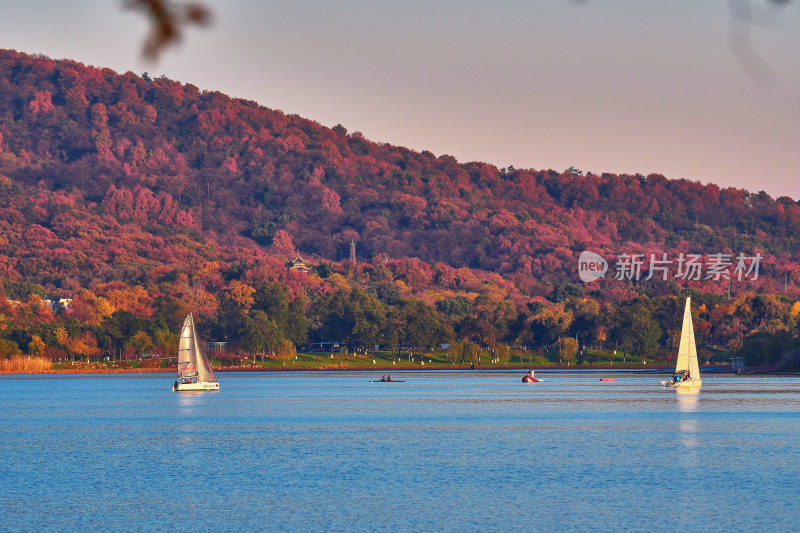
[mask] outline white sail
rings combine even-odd
[[[192,315],[191,314],[186,317],[180,333],[178,352],[178,370],[177,374],[178,378],[189,378],[197,376],[197,368],[195,352],[193,345],[195,341],[194,328]]]
[[[174,390],[218,390],[219,386],[215,375],[201,347],[201,343],[196,333],[192,314],[186,317],[180,333],[178,352],[178,365],[177,376],[180,381],[176,381]]]
[[[198,380],[202,382],[216,382],[217,380],[208,360],[202,350],[200,341],[197,336],[196,331],[192,328],[194,350],[198,376]]]
[[[699,378],[700,376],[694,332],[691,314],[691,298],[687,297],[684,314],[678,355],[676,367],[676,373],[688,370],[692,378]]]
[[[688,379],[679,380],[675,379],[661,382],[666,386],[675,387],[697,387],[701,385],[699,366],[696,346],[691,314],[691,302],[690,297],[687,297],[685,307],[679,348],[675,372],[676,376],[683,373],[688,373]]]

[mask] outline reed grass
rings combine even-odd
[[[50,371],[52,367],[52,362],[48,359],[43,357],[29,356],[21,356],[18,355],[7,358],[0,358],[0,373],[9,374],[41,373]]]

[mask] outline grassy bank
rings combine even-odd
[[[411,357],[407,352],[395,353],[380,351],[374,354],[314,353],[298,353],[296,358],[283,360],[270,356],[237,356],[215,353],[211,353],[211,362],[214,370],[231,371],[330,370],[364,370],[389,371],[393,370],[454,369],[470,368],[473,361],[452,362],[445,351],[429,352],[421,356],[418,352]],[[674,357],[660,355],[656,360],[649,358],[643,363],[641,357],[610,350],[587,350],[582,362],[577,358],[567,361],[559,358],[558,350],[543,350],[536,352],[514,353],[508,361],[493,361],[490,352],[483,352],[476,367],[482,369],[551,368],[584,369],[601,368],[610,370],[624,368],[667,368],[675,364]],[[11,374],[44,373],[159,372],[176,372],[174,361],[151,359],[125,361],[51,362],[47,359],[38,357],[15,356],[8,359],[0,359],[0,373]],[[724,353],[711,357],[712,363],[725,362]]]

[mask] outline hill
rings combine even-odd
[[[581,297],[603,306],[642,298],[675,298],[684,288],[711,295],[725,295],[729,283],[709,270],[714,254],[725,254],[735,295],[781,292],[784,297],[797,294],[800,208],[795,200],[653,175],[585,175],[575,168],[563,171],[505,168],[373,142],[339,125],[327,129],[316,122],[186,84],[0,49],[0,270],[10,300],[23,300],[33,294],[79,294],[103,299],[109,306],[99,312],[94,327],[118,311],[150,320],[157,301],[177,300],[211,320],[215,336],[239,337],[252,310],[265,286],[278,285],[312,325],[324,323],[316,306],[329,294],[357,290],[386,307],[384,314],[409,297],[435,312],[437,321],[481,342],[493,337],[519,341],[521,330],[531,331],[531,315]],[[611,265],[606,278],[584,285],[578,279],[578,256],[586,249],[597,253]],[[485,321],[517,322],[517,333],[472,334],[464,319],[478,320],[482,299],[493,303]],[[681,276],[682,260],[695,253],[703,263],[701,276]],[[299,252],[318,268],[310,273],[288,269],[285,262]],[[651,258],[669,260],[669,274],[646,281]],[[641,274],[625,267],[625,256],[643,254]],[[72,336],[84,333],[92,321],[81,315]],[[234,302],[244,314],[235,320],[224,302]],[[312,338],[343,333],[311,328]],[[348,262],[352,242],[356,244],[358,266]],[[13,342],[25,348],[30,342],[30,331]]]

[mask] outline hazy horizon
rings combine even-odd
[[[793,100],[800,91],[800,9],[794,1],[780,7],[770,2],[643,4],[621,0],[575,2],[568,0],[531,3],[469,1],[382,3],[348,0],[320,5],[305,1],[290,2],[204,1],[216,18],[211,28],[188,30],[181,45],[166,49],[156,63],[144,61],[141,52],[148,28],[146,18],[115,1],[78,0],[67,5],[43,1],[3,4],[0,47],[114,69],[167,77],[294,114],[331,126],[340,123],[374,141],[455,156],[460,161],[482,161],[504,167],[564,170],[572,165],[585,172],[662,174],[671,179],[687,179],[800,199],[800,182],[794,175],[800,166],[800,152],[792,145],[800,132],[800,110]],[[753,24],[738,22],[731,12],[742,5],[753,7]]]

